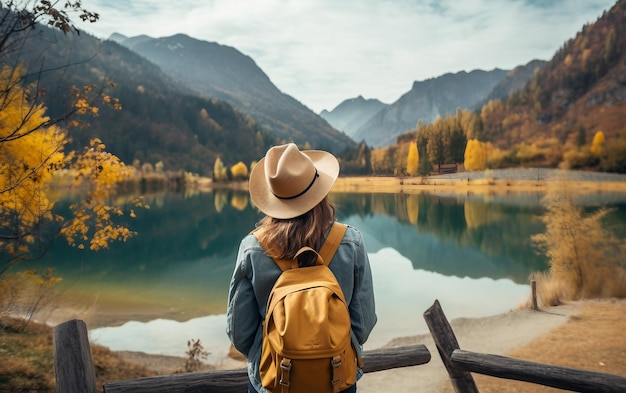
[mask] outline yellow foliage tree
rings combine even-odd
[[[248,171],[247,167],[244,163],[240,161],[231,167],[231,173],[234,179],[240,180],[247,179],[248,177]]]
[[[43,105],[32,104],[27,98],[30,89],[21,86],[22,67],[13,69],[5,66],[0,73],[0,94],[2,98],[0,107],[0,255],[7,257],[0,266],[0,275],[12,266],[29,257],[30,247],[37,242],[45,243],[43,226],[56,226],[71,244],[83,248],[86,243],[94,250],[108,246],[110,240],[124,240],[133,234],[126,226],[114,224],[113,215],[124,214],[121,208],[109,205],[110,196],[119,181],[129,175],[129,170],[117,157],[105,151],[105,146],[97,138],[82,152],[63,152],[69,139],[65,131],[60,129],[45,115],[46,109]],[[80,202],[72,205],[72,217],[61,217],[52,213],[53,202],[50,198],[52,185],[65,173],[69,173],[75,184],[85,191]],[[92,106],[83,94],[78,94],[74,111],[78,113],[98,115],[97,108]],[[89,87],[85,92],[93,91]]]
[[[605,138],[603,131],[597,131],[594,136],[591,147],[590,149],[593,154],[597,156],[601,154],[604,150]]]
[[[52,211],[52,203],[45,194],[45,189],[57,168],[65,166],[66,160],[63,150],[66,141],[60,130],[54,126],[45,127],[49,119],[44,115],[45,109],[40,106],[30,107],[25,98],[25,91],[19,86],[22,70],[20,66],[14,70],[5,66],[0,73],[1,89],[5,92],[0,114],[0,213],[2,224],[0,240],[0,250],[18,261],[28,253],[28,244],[34,242],[33,230],[43,220],[53,220]]]
[[[417,143],[414,141],[409,144],[409,149],[407,157],[407,171],[408,175],[412,176],[416,176],[419,171],[419,154],[417,146]]]
[[[488,145],[476,139],[470,139],[467,143],[464,155],[464,166],[467,171],[478,171],[487,169],[488,151]]]
[[[214,181],[220,182],[221,181],[228,181],[227,170],[222,161],[218,156],[214,164],[213,177]]]

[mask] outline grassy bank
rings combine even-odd
[[[46,325],[30,322],[25,331],[19,332],[15,329],[23,322],[4,317],[0,322],[0,392],[36,392],[41,393],[56,392],[53,363],[52,328]],[[92,344],[91,347],[98,386],[102,386],[105,382],[155,375],[155,371],[143,366],[123,361],[121,356],[105,347]]]

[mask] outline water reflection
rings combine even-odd
[[[74,249],[61,242],[56,242],[39,265],[54,266],[66,285],[65,297],[68,307],[86,311],[75,316],[84,319],[91,330],[92,340],[114,348],[183,356],[189,338],[200,338],[205,347],[221,360],[229,347],[224,331],[227,291],[240,239],[252,229],[261,216],[243,191],[221,189],[214,192],[194,195],[162,194],[147,200],[153,208],[140,212],[131,225],[139,234],[125,243],[114,244],[111,249],[95,252]],[[415,334],[425,330],[421,315],[437,298],[441,301],[449,318],[480,316],[502,312],[514,307],[528,295],[527,281],[531,272],[546,269],[545,259],[536,254],[530,244],[530,237],[544,229],[538,217],[542,211],[539,194],[496,196],[481,196],[445,194],[334,194],[330,196],[338,207],[339,220],[355,226],[362,232],[371,258],[380,321],[372,334],[370,346],[378,346],[395,337]],[[618,232],[625,233],[626,195],[601,194],[587,197],[583,203],[590,209],[600,206],[611,206],[617,209],[610,217]]]
[[[376,303],[379,320],[366,345],[366,349],[380,347],[394,338],[429,332],[421,314],[438,298],[446,310],[446,316],[451,319],[464,316],[480,317],[505,312],[528,298],[528,285],[514,284],[511,280],[483,278],[477,279],[444,276],[437,273],[414,269],[410,261],[391,248],[384,248],[370,255],[371,264],[374,277]],[[225,336],[226,318],[224,314],[190,319],[182,323],[160,318],[146,322],[130,321],[121,326],[94,329],[90,333],[91,340],[115,350],[128,350],[184,357],[184,344],[189,338],[200,339],[205,349],[212,354],[207,360],[214,364],[223,363],[227,357],[230,344]]]

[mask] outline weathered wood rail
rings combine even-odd
[[[84,321],[74,319],[58,325],[54,328],[54,362],[57,393],[97,393],[97,387],[86,327]],[[247,390],[248,380],[246,369],[225,370],[164,375],[104,383],[103,388],[104,393],[120,393],[124,392],[143,393],[158,393],[162,392],[173,393],[221,393],[242,392]],[[428,363],[431,358],[430,351],[422,344],[369,351],[363,353],[364,372],[368,373],[403,367],[413,366]]]
[[[507,379],[517,380],[576,392],[595,393],[611,393],[626,392],[626,377],[618,375],[583,370],[515,359],[503,356],[471,352],[460,349],[455,335],[443,312],[439,302],[436,302],[423,314],[443,363],[447,370],[452,384],[456,393],[478,393],[479,391],[472,377],[471,372]]]

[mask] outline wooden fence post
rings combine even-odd
[[[57,392],[60,393],[73,393],[77,392],[86,393],[97,393],[96,384],[95,372],[91,354],[86,325],[84,321],[75,319],[57,325],[53,330],[54,364]]]
[[[448,372],[452,384],[456,393],[479,393],[478,389],[470,372],[458,368],[454,366],[451,360],[452,353],[456,350],[460,349],[455,335],[438,301],[439,300],[435,300],[434,304],[424,312],[424,318],[428,326],[441,358]]]
[[[537,299],[536,280],[534,279],[532,279],[530,283],[531,284],[532,304],[532,309],[536,311],[540,311],[539,310]]]

